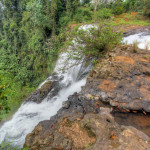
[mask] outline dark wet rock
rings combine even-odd
[[[82,79],[86,76],[88,75],[86,74],[88,74],[90,69],[91,69],[93,65],[92,65],[91,61],[89,61],[85,59],[83,63],[81,64],[81,68],[80,69],[76,80],[78,81]]]
[[[52,82],[53,84],[52,85],[52,89],[49,93],[47,99],[49,100],[53,97],[57,95],[60,90],[61,90],[63,86],[61,85],[60,84],[59,80],[54,81]]]
[[[150,35],[150,26],[145,26],[147,27],[143,26],[145,27],[140,27],[139,29],[139,27],[131,30],[129,31],[124,32],[124,36],[126,37],[131,35],[136,34],[143,32],[144,35]]]
[[[41,103],[44,98],[46,98],[46,97],[51,90],[53,86],[53,83],[51,81],[47,81],[44,85],[43,84],[41,88],[36,90],[35,92],[31,93],[31,95],[24,101],[27,102],[32,101],[37,103]]]
[[[31,94],[25,101],[26,102],[32,101],[37,103],[41,103],[43,100],[43,99],[47,97],[47,100],[51,100],[51,98],[57,95],[59,91],[63,88],[63,85],[60,84],[60,82],[63,78],[63,76],[58,76],[57,74],[53,73],[51,77],[51,80],[47,79],[47,81],[38,89],[34,92],[32,93]]]

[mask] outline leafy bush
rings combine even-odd
[[[65,16],[61,17],[60,18],[59,23],[61,27],[63,27],[68,26],[66,25],[70,22],[70,18],[69,15],[66,14]]]
[[[147,0],[145,4],[144,15],[148,16],[149,18],[150,16],[150,0]]]
[[[96,19],[108,19],[112,17],[113,16],[112,11],[111,9],[104,8],[102,9],[97,11],[96,14]]]
[[[138,0],[126,0],[124,3],[124,8],[126,12],[131,11],[138,11],[143,9],[144,7],[144,1]]]
[[[117,0],[116,2],[115,0],[115,4],[114,2],[112,6],[113,12],[115,15],[119,15],[123,13],[124,11],[124,6],[122,0]]]
[[[101,56],[102,52],[107,52],[105,51],[112,50],[116,45],[120,44],[120,43],[122,39],[122,34],[114,31],[113,30],[108,24],[101,23],[98,27],[92,27],[87,30],[85,30],[81,29],[76,32],[76,36],[75,43],[77,44],[73,44],[74,47],[76,51],[78,51],[80,53],[89,57],[97,57]]]
[[[7,97],[5,95],[4,90],[5,92],[5,87],[2,83],[1,77],[0,79],[0,117],[2,113],[3,114],[10,112],[8,111],[10,111],[10,107],[9,109],[7,102]],[[1,117],[0,119],[1,121]]]
[[[91,11],[87,8],[78,8],[76,11],[75,15],[74,16],[74,20],[78,23],[79,23],[91,20],[92,18],[92,12],[89,12]]]

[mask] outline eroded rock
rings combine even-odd
[[[77,115],[72,121],[67,117],[59,119],[53,126],[49,126],[46,128],[41,124],[38,125],[32,133],[27,136],[25,146],[28,146],[30,150],[51,150],[55,149],[68,150],[77,150],[81,149],[90,150],[113,150],[111,149],[118,150],[145,150],[149,148],[150,148],[150,141],[149,137],[140,131],[139,131],[133,127],[129,127],[121,126],[116,123],[115,122],[113,117],[110,113],[112,109],[106,108],[101,108],[99,113],[97,114],[93,114],[89,113],[85,115],[82,119],[77,117]]]
[[[111,52],[101,59],[94,70],[89,77],[85,87],[83,89],[81,93],[81,94],[86,96],[88,93],[88,95],[99,96],[101,100],[105,102],[109,102],[111,106],[121,106],[121,107],[133,110],[143,110],[147,112],[150,112],[150,51],[140,51],[137,53],[133,53],[133,47],[131,46],[124,46],[116,48],[113,52]]]
[[[46,98],[46,97],[51,90],[53,86],[53,83],[51,81],[47,81],[41,88],[36,90],[35,92],[31,93],[31,95],[27,98],[25,102],[32,101],[37,103],[41,103],[44,98]]]

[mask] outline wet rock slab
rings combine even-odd
[[[38,103],[41,103],[44,98],[46,98],[46,97],[51,90],[53,86],[53,83],[51,81],[47,81],[44,85],[43,84],[41,88],[36,90],[35,92],[31,93],[31,95],[24,101],[26,102],[30,102],[30,101]]]
[[[141,33],[142,32],[146,34],[144,35],[150,35],[150,26],[145,26],[141,27],[138,27],[129,31],[128,29],[125,33],[124,31],[124,36],[126,37],[131,35]]]

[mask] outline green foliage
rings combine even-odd
[[[5,94],[6,87],[7,86],[3,85],[1,78],[0,79],[0,116],[3,114],[7,113],[11,110],[10,109],[7,102],[7,98]],[[1,121],[1,117],[0,119]]]
[[[70,18],[68,13],[65,14],[65,15],[60,18],[59,23],[62,27],[63,27],[67,26],[70,21]]]
[[[139,12],[145,15],[150,17],[150,0],[126,0],[124,3],[124,8],[126,12],[129,12],[134,11]]]
[[[124,7],[125,11],[138,11],[143,9],[144,7],[144,0],[126,0],[124,3]]]
[[[26,19],[30,19],[30,20],[32,23],[32,25],[37,27],[44,28],[44,27],[49,25],[47,24],[51,22],[47,21],[49,20],[49,18],[46,14],[44,8],[45,10],[44,5],[44,1],[42,0],[33,0],[29,2],[28,1],[26,8],[26,12],[24,16],[25,18],[26,13],[30,14],[26,16],[30,17]]]
[[[112,11],[112,10],[107,8],[103,8],[103,9],[97,11],[96,14],[96,20],[103,19],[108,19],[112,17],[113,16]]]
[[[11,146],[12,142],[3,141],[0,145],[0,150],[28,150],[28,148],[18,148],[18,146],[13,147],[15,146]]]
[[[77,23],[86,22],[90,20],[92,20],[92,12],[87,8],[79,7],[76,11],[74,17],[74,19]]]
[[[10,86],[6,92],[8,104],[13,110],[18,107],[26,96],[33,90],[37,87],[39,83],[47,77],[52,71],[54,67],[57,57],[59,50],[66,38],[66,31],[62,29],[72,20],[74,12],[76,11],[76,9],[80,4],[80,0],[66,0],[68,1],[60,0],[20,0],[0,0],[3,6],[3,10],[0,10],[3,14],[0,18],[0,32],[1,30],[0,39],[0,73],[4,75],[6,81],[9,81]],[[5,115],[1,115],[2,117]]]
[[[78,47],[75,43],[74,49],[79,52],[81,55],[85,55],[89,57],[100,57],[102,53],[113,49],[116,45],[120,44],[122,37],[120,33],[114,32],[112,28],[107,24],[103,23],[102,23],[97,27],[93,27],[88,29],[88,31],[81,29],[76,32],[76,40],[74,40],[78,43]]]
[[[148,16],[149,18],[150,16],[150,0],[146,0],[145,5],[144,11],[144,15]]]
[[[123,13],[124,11],[123,1],[122,0],[119,0],[115,1],[115,2],[112,6],[113,12],[115,15],[119,15]]]
[[[90,2],[90,0],[82,0],[82,5],[89,4]]]

